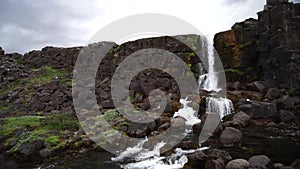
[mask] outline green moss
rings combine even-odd
[[[52,136],[48,136],[45,140],[45,142],[46,146],[57,145],[59,142],[59,136],[53,135]]]
[[[81,141],[76,142],[74,144],[74,148],[79,148],[83,146],[83,142]]]
[[[119,117],[120,117],[120,115],[116,110],[112,109],[107,111],[103,114],[103,117],[107,122],[112,121]]]
[[[28,126],[32,127],[36,127],[40,125],[40,121],[42,117],[38,116],[23,116],[21,117],[8,117],[1,120],[1,124],[2,124],[0,128],[0,136],[3,135],[7,135],[11,134],[15,130],[24,128]]]
[[[24,65],[25,64],[25,60],[22,58],[20,59],[19,59],[15,62],[20,65]]]
[[[65,140],[59,143],[55,146],[53,148],[54,150],[67,148],[68,144],[68,142],[69,141]]]
[[[246,42],[248,43],[239,44],[238,47],[240,48],[244,48],[249,46],[252,45],[252,42]]]
[[[4,106],[6,107],[0,107],[0,111],[6,111],[10,109],[10,107],[8,106]]]
[[[52,115],[42,120],[41,125],[44,129],[53,130],[60,130],[58,131],[69,130],[75,131],[77,130],[81,127],[80,126],[78,119],[75,116],[70,113],[61,113],[53,115]]]
[[[45,67],[45,72],[43,72],[43,74],[38,77],[36,77],[28,80],[32,84],[36,84],[36,83],[40,84],[44,84],[49,82],[54,79],[52,78],[58,77],[58,79],[64,80],[66,75],[67,75],[67,71],[63,70],[53,69],[52,67],[48,66]],[[41,69],[32,69],[32,71],[38,71]]]
[[[245,73],[237,69],[229,68],[230,69],[225,69],[225,72],[228,72],[238,74],[240,76],[241,76]]]

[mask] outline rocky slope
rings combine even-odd
[[[231,30],[217,34],[214,39],[215,47],[219,53],[225,69],[227,69],[228,76],[227,80],[232,81],[238,80],[242,83],[252,82],[256,80],[261,80],[271,87],[283,88],[287,90],[290,95],[300,95],[300,70],[299,66],[300,62],[300,5],[284,0],[283,1],[269,0],[263,11],[258,12],[258,20],[254,19],[248,19],[245,21],[234,25]]]

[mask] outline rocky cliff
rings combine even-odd
[[[263,11],[258,12],[258,19],[248,19],[245,21],[234,25],[231,30],[216,34],[214,41],[214,45],[220,56],[227,74],[227,81],[239,81],[243,83],[252,82],[258,80],[264,81],[268,85],[272,87],[284,88],[292,95],[300,95],[300,10],[300,4],[295,4],[286,0],[268,0]]]

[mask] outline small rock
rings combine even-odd
[[[226,169],[247,169],[249,165],[249,162],[247,160],[241,159],[236,159],[234,160],[233,160],[228,163],[227,162]]]
[[[226,147],[238,147],[240,146],[240,142],[242,138],[242,132],[241,134],[240,130],[230,127],[226,127],[224,131],[222,133],[220,137],[220,142],[221,146]]]
[[[247,126],[250,122],[251,120],[249,116],[250,115],[248,115],[245,113],[241,111],[239,112],[238,113],[234,115],[233,120],[234,121],[236,121],[240,123],[243,127]]]
[[[41,150],[40,149],[39,153],[42,158],[48,158],[52,156],[53,154],[53,150],[51,149],[45,148]]]
[[[273,165],[275,169],[281,169],[285,166],[284,165],[280,163],[276,163]]]
[[[252,165],[257,164],[268,167],[271,165],[271,160],[265,155],[256,155],[258,156],[253,156],[248,160],[251,166]]]

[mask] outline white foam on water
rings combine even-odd
[[[207,100],[207,108],[206,112],[212,113],[216,113],[220,115],[220,118],[222,118],[227,115],[232,113],[233,111],[233,105],[231,100],[226,98],[220,98],[208,97]]]
[[[159,150],[166,144],[162,142],[157,144],[153,149],[154,150],[143,149],[141,152],[141,146],[148,140],[146,139],[140,142],[137,146],[129,148],[125,151],[120,154],[117,158],[112,158],[112,161],[118,161],[116,162],[124,161],[127,159],[134,160],[134,162],[131,162],[127,164],[124,164],[120,165],[122,168],[127,169],[181,169],[188,161],[188,159],[186,155],[189,154],[193,153],[197,151],[202,151],[209,148],[205,147],[191,150],[183,150],[179,148],[175,149],[174,153],[166,157],[160,156],[160,152]],[[129,155],[134,155],[132,156]]]
[[[185,119],[185,124],[189,126],[193,126],[193,125],[201,122],[201,120],[197,117],[197,113],[193,108],[188,106],[189,103],[191,103],[191,101],[188,101],[188,98],[184,99],[180,99],[180,103],[183,104],[184,107],[176,112],[175,112],[173,116],[174,118],[177,117],[181,117]]]

